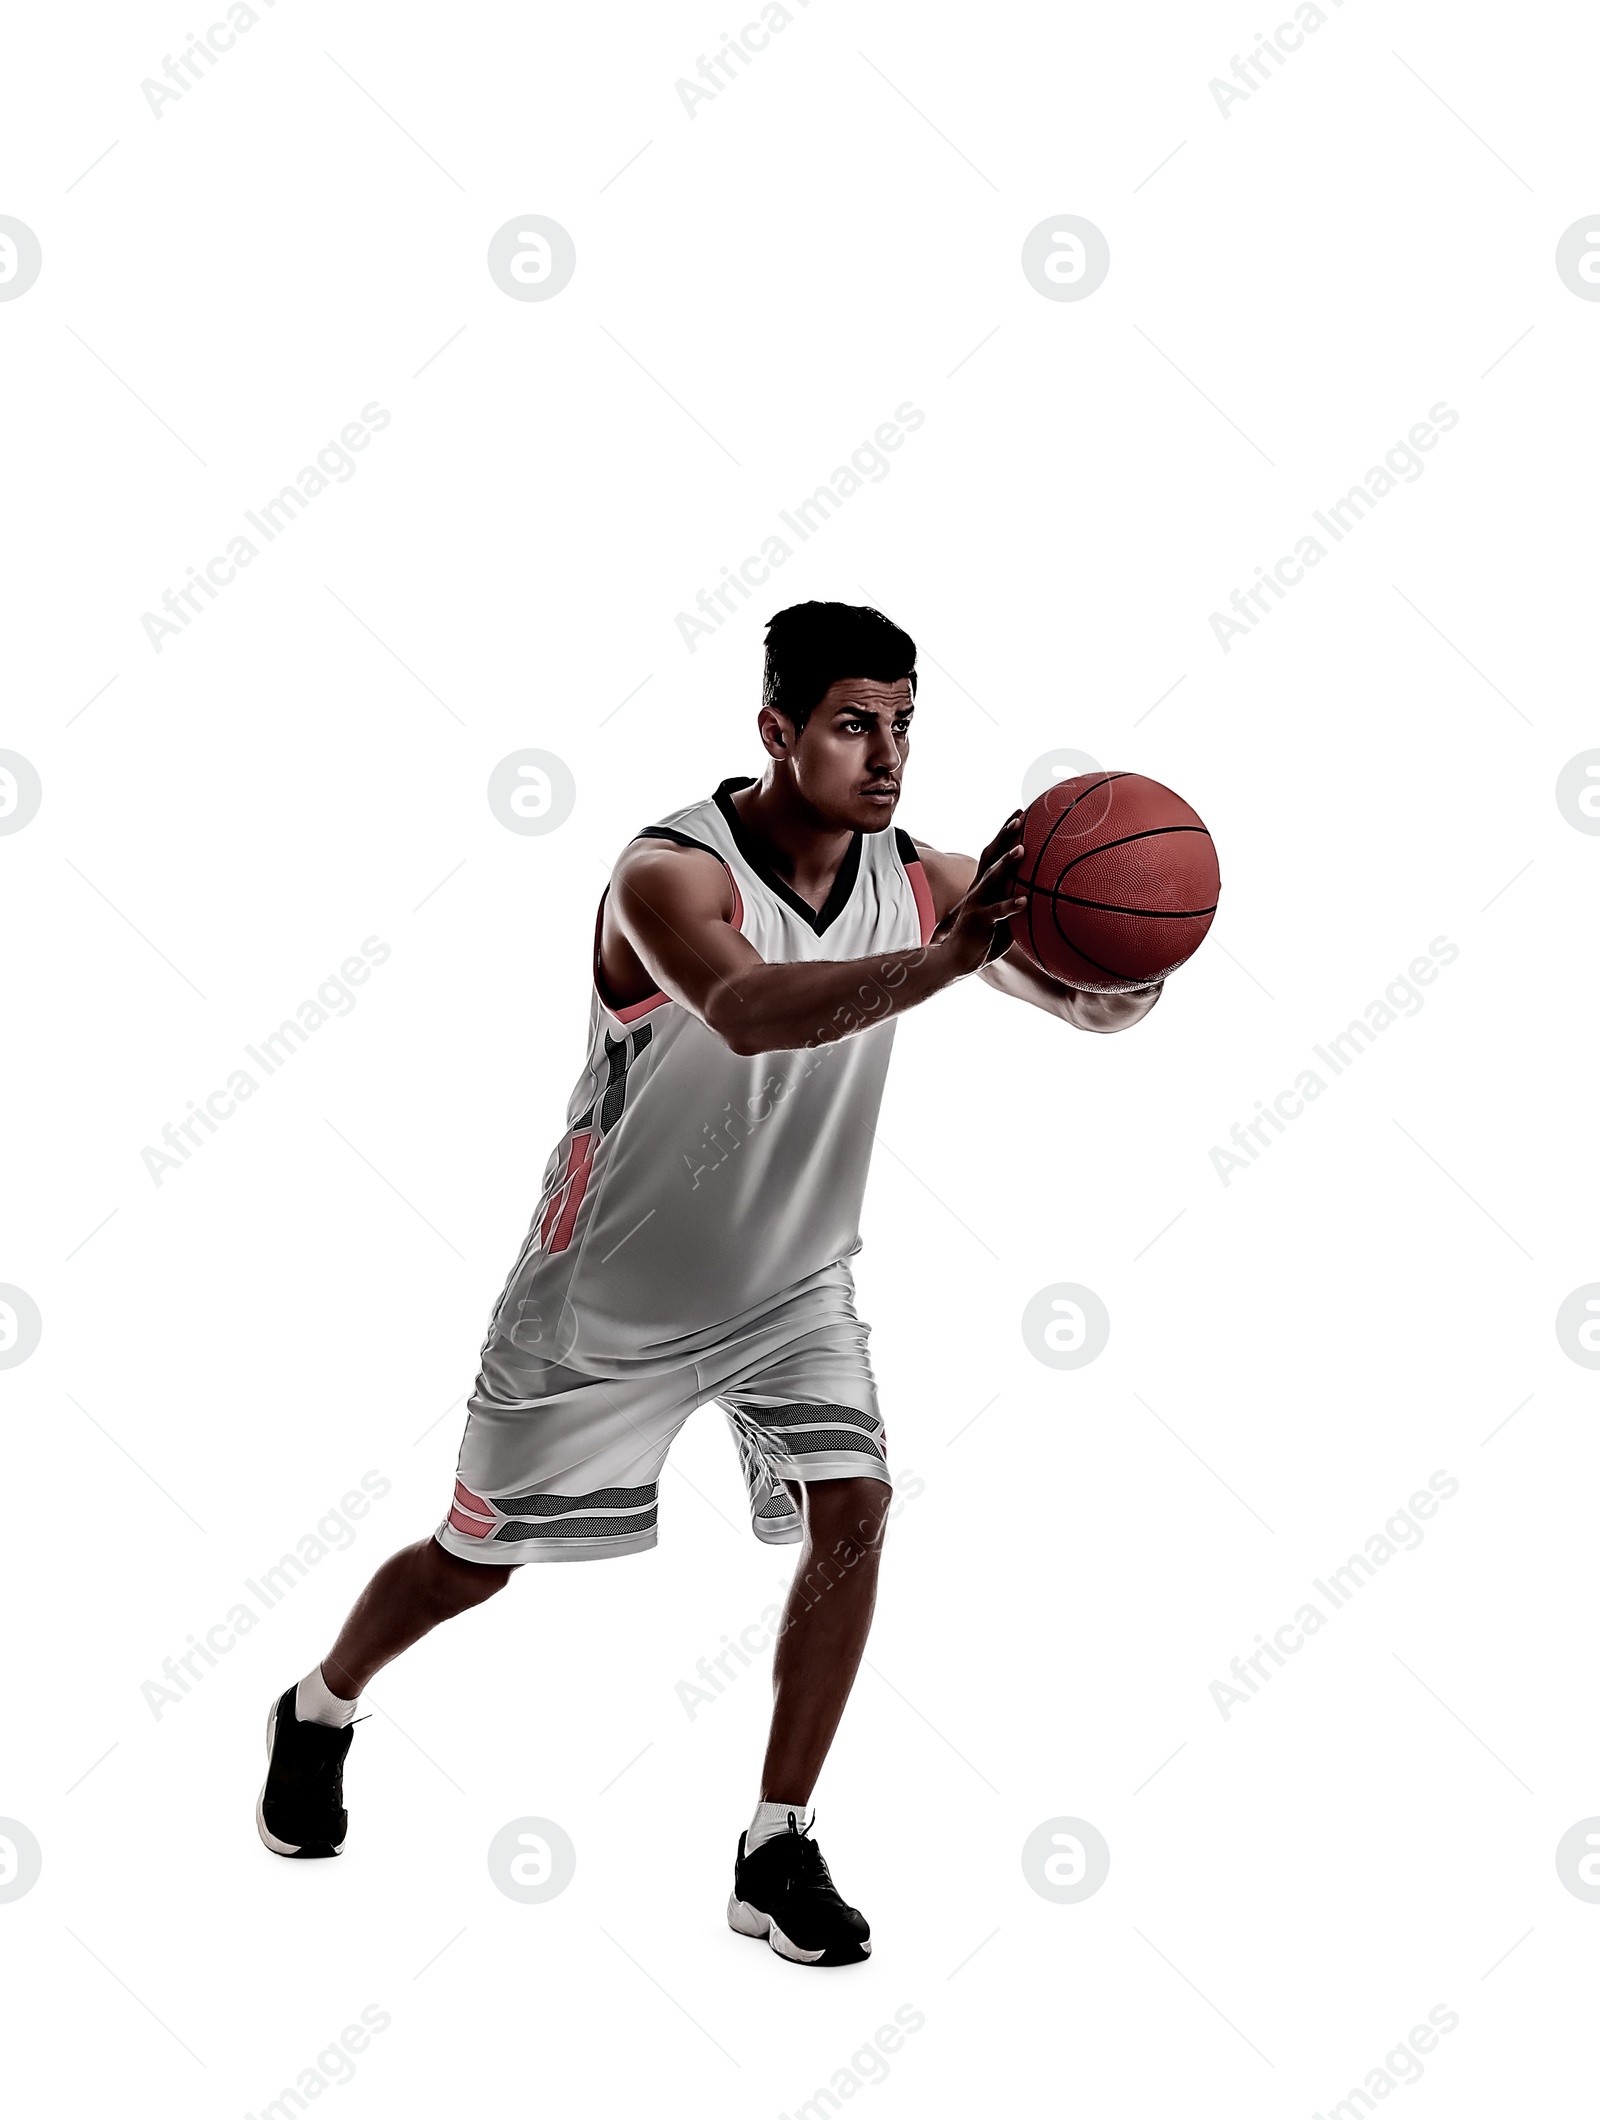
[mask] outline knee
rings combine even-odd
[[[436,1602],[446,1611],[452,1614],[478,1606],[504,1587],[513,1571],[510,1566],[465,1561],[450,1553],[433,1538],[427,1541],[427,1561],[430,1589]]]
[[[808,1526],[813,1544],[850,1564],[878,1558],[893,1492],[887,1483],[867,1477],[817,1483],[808,1489]]]

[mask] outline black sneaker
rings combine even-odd
[[[835,1966],[864,1962],[871,1950],[869,1925],[860,1912],[844,1903],[832,1881],[826,1862],[808,1828],[798,1828],[791,1810],[786,1830],[745,1855],[746,1834],[740,1836],[736,1857],[734,1889],[728,1904],[728,1923],[738,1934],[766,1939],[776,1953],[794,1962]]]
[[[270,1763],[255,1815],[260,1837],[266,1847],[279,1855],[306,1859],[338,1856],[346,1837],[348,1818],[342,1800],[342,1769],[354,1734],[352,1725],[341,1729],[296,1719],[296,1687],[292,1684],[272,1706],[265,1734]]]

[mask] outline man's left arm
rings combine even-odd
[[[1162,982],[1143,988],[1114,992],[1103,992],[1070,987],[1040,972],[1014,948],[980,968],[979,977],[997,989],[1041,1008],[1082,1029],[1103,1034],[1126,1030],[1146,1016],[1162,994]]]
[[[1162,991],[1162,982],[1129,991],[1107,993],[1071,987],[1040,972],[1013,947],[980,968],[978,976],[997,990],[1033,1005],[1081,1029],[1105,1035],[1130,1028],[1152,1010]],[[914,841],[927,877],[937,918],[942,919],[970,887],[977,864],[971,856],[944,853]]]

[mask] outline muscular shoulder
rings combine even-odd
[[[731,922],[734,911],[733,886],[723,862],[708,850],[649,838],[630,841],[614,863],[611,884],[603,896],[597,938],[597,965],[602,997],[610,1006],[628,1007],[659,992],[658,971],[674,959],[675,950],[690,933],[705,934],[705,923]],[[659,970],[653,972],[641,951],[646,951]]]
[[[971,885],[977,870],[976,858],[965,854],[942,852],[913,837],[913,843],[928,880],[937,919],[941,919],[959,902]]]
[[[616,899],[624,907],[645,905],[661,913],[676,908],[702,914],[713,911],[730,918],[733,910],[733,886],[724,862],[708,849],[657,838],[638,838],[624,848],[613,866],[612,878]]]

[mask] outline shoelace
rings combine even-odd
[[[325,1751],[308,1763],[310,1771],[302,1777],[303,1784],[323,1787],[336,1799],[342,1794],[342,1757]]]
[[[819,1884],[832,1888],[831,1874],[818,1844],[810,1836],[813,1819],[805,1828],[789,1827],[788,1831],[792,1839],[790,1851],[793,1855],[795,1880],[807,1884]]]
[[[329,1783],[335,1797],[342,1795],[342,1768],[349,1747],[332,1742],[313,1744],[306,1764],[309,1771],[307,1779]],[[354,1728],[354,1722],[371,1718],[359,1717],[337,1731],[330,1726],[310,1724],[302,1725],[302,1729],[325,1728],[329,1740],[335,1740],[346,1730]]]

